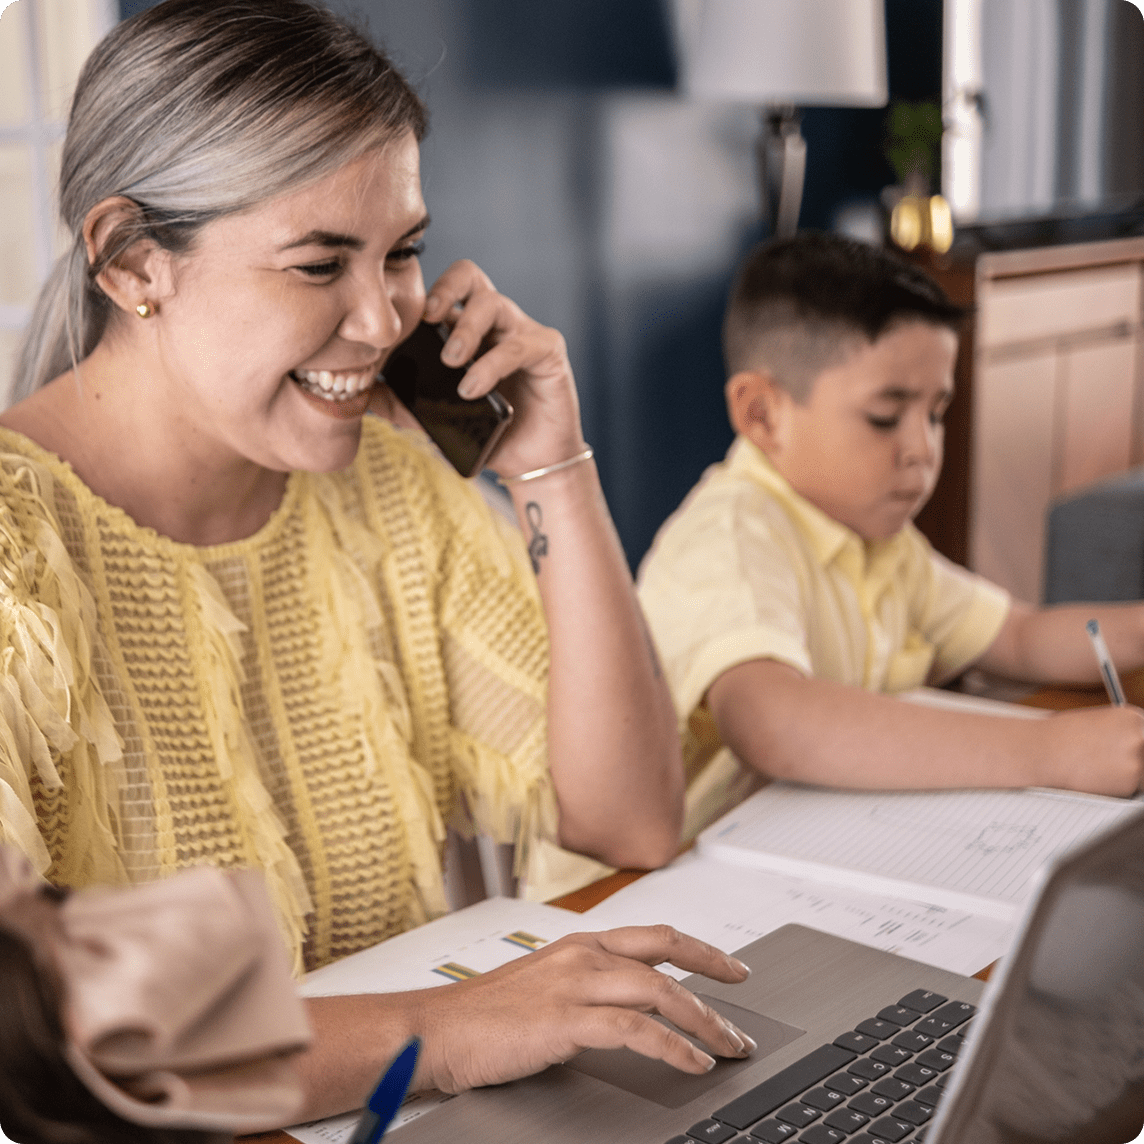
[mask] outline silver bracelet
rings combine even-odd
[[[592,447],[588,446],[584,450],[565,460],[513,476],[502,476],[498,479],[504,484],[511,484],[535,480],[570,467],[593,458],[594,454]]]

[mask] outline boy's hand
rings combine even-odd
[[[1059,713],[1039,723],[1045,732],[1045,785],[1099,794],[1128,797],[1136,793],[1144,783],[1144,710],[1127,706],[1076,709]]]

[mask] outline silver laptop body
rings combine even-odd
[[[1144,812],[1055,860],[1042,872],[1039,890],[1024,914],[1015,945],[986,988],[981,982],[791,924],[736,952],[753,970],[748,982],[731,987],[694,975],[683,982],[753,1036],[760,1046],[748,1061],[720,1061],[709,1075],[697,1079],[625,1050],[592,1051],[526,1080],[466,1093],[394,1132],[398,1144],[463,1140],[470,1144],[665,1144],[676,1140],[758,1144],[774,1137],[813,1144],[829,1141],[946,1144],[1115,1144],[1136,1139],[1144,1119]],[[901,1024],[904,997],[937,1015],[979,1006],[975,1016],[941,1036],[942,1022],[928,1024],[933,1044],[922,1050],[909,1035],[930,1019],[924,1014],[898,1034],[877,1015],[885,1013]],[[767,1105],[808,1057],[839,1079],[820,1078],[809,1091],[754,1119],[753,1101]],[[889,1065],[885,1074],[870,1073],[873,1050],[844,1057],[860,1043],[855,1027],[866,1022]],[[918,1082],[878,1113],[870,1099],[878,1086],[902,1090],[901,1075]],[[935,1113],[918,1126],[919,1108],[945,1085]],[[946,1069],[938,1060],[965,1033],[954,1063]]]

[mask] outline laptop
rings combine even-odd
[[[396,1144],[453,1141],[487,1144],[758,1144],[791,1141],[803,1144],[1113,1144],[1136,1140],[1144,1123],[1144,811],[1055,859],[1042,870],[1013,947],[987,984],[797,925],[787,925],[735,952],[754,971],[746,983],[728,986],[694,974],[683,982],[752,1036],[760,1046],[747,1061],[720,1061],[709,1075],[696,1078],[626,1050],[593,1050],[523,1081],[470,1091],[395,1131]]]

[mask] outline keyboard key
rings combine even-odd
[[[952,1074],[947,1073],[939,1076],[934,1080],[934,1086],[943,1091],[947,1084],[951,1078]]]
[[[868,1051],[879,1043],[877,1038],[855,1031],[842,1034],[834,1040],[833,1044],[856,1054],[860,1054]]]
[[[818,1087],[804,1094],[801,1098],[802,1102],[822,1111],[828,1111],[836,1107],[844,1101],[845,1097],[841,1094],[823,1087]]]
[[[847,1072],[864,1078],[868,1080],[875,1080],[891,1072],[891,1066],[885,1063],[867,1058],[860,1058],[846,1068]]]
[[[848,1108],[839,1108],[831,1112],[824,1118],[823,1123],[828,1126],[850,1134],[869,1123],[870,1117],[854,1109]]]
[[[857,1031],[881,1041],[889,1038],[899,1029],[899,1025],[877,1018],[870,1018],[859,1023],[856,1027]],[[911,1015],[911,1021],[915,1018]]]
[[[799,1144],[839,1144],[846,1140],[846,1134],[839,1130],[822,1125],[817,1125],[803,1133],[798,1138]]]
[[[823,1082],[824,1087],[847,1096],[852,1095],[866,1087],[868,1081],[848,1073],[838,1073]]]
[[[916,1092],[913,1099],[920,1103],[932,1108],[937,1104],[942,1095],[941,1089],[935,1084],[927,1086]]]
[[[768,1119],[756,1125],[751,1131],[750,1138],[760,1140],[767,1144],[781,1144],[797,1132],[797,1128],[789,1124],[781,1122],[776,1119]]]
[[[934,1038],[911,1029],[907,1029],[900,1032],[892,1038],[891,1043],[910,1050],[912,1052],[917,1052],[934,1044]]]
[[[898,1003],[900,1006],[911,1009],[923,1014],[928,1013],[947,1001],[946,997],[933,992],[919,989],[912,992],[901,998]]]
[[[883,1062],[892,1066],[897,1066],[905,1063],[911,1059],[913,1054],[908,1050],[892,1044],[883,1044],[869,1054],[870,1059]]]
[[[928,1126],[924,1126],[919,1128],[918,1128],[914,1135],[912,1144],[923,1144],[928,1134]]]
[[[739,1129],[745,1129],[789,1101],[807,1088],[819,1083],[832,1073],[846,1066],[855,1059],[854,1053],[835,1045],[823,1045],[713,1113],[713,1118]]]
[[[893,1114],[895,1118],[917,1125],[923,1124],[931,1118],[932,1110],[912,1100],[902,1102],[895,1107]]]
[[[961,1031],[949,1035],[944,1038],[938,1043],[937,1048],[945,1052],[951,1053],[956,1056],[960,1052],[964,1042],[964,1035]]]
[[[956,1055],[935,1048],[926,1050],[918,1055],[916,1059],[918,1063],[934,1069],[939,1072],[943,1072],[952,1066],[956,1061]]]
[[[688,1140],[686,1136],[678,1135],[668,1140],[665,1144],[692,1144]]]
[[[917,1011],[903,1006],[890,1006],[881,1010],[877,1015],[879,1019],[892,1023],[900,1027],[911,1025],[917,1018]]]
[[[868,1116],[878,1116],[890,1111],[895,1101],[891,1097],[879,1095],[871,1091],[862,1093],[848,1102],[847,1107],[860,1112]]]
[[[917,1023],[916,1028],[921,1032],[938,1037],[943,1036],[972,1017],[976,1011],[975,1006],[962,1002],[948,1002]]]
[[[820,1111],[800,1102],[793,1102],[777,1112],[776,1116],[780,1120],[798,1127],[802,1127],[813,1122],[821,1116]]]
[[[892,1142],[899,1141],[909,1133],[914,1126],[907,1122],[898,1120],[891,1117],[884,1117],[870,1125],[869,1132],[880,1139]]]
[[[935,1070],[915,1062],[911,1062],[894,1071],[894,1076],[915,1086],[921,1086],[934,1081],[940,1074]]]
[[[713,1119],[706,1119],[692,1126],[687,1132],[687,1136],[695,1140],[705,1142],[705,1144],[725,1144],[736,1135],[736,1130]]]
[[[896,1101],[912,1094],[916,1090],[914,1086],[894,1076],[884,1078],[872,1086],[871,1092],[890,1099]]]

